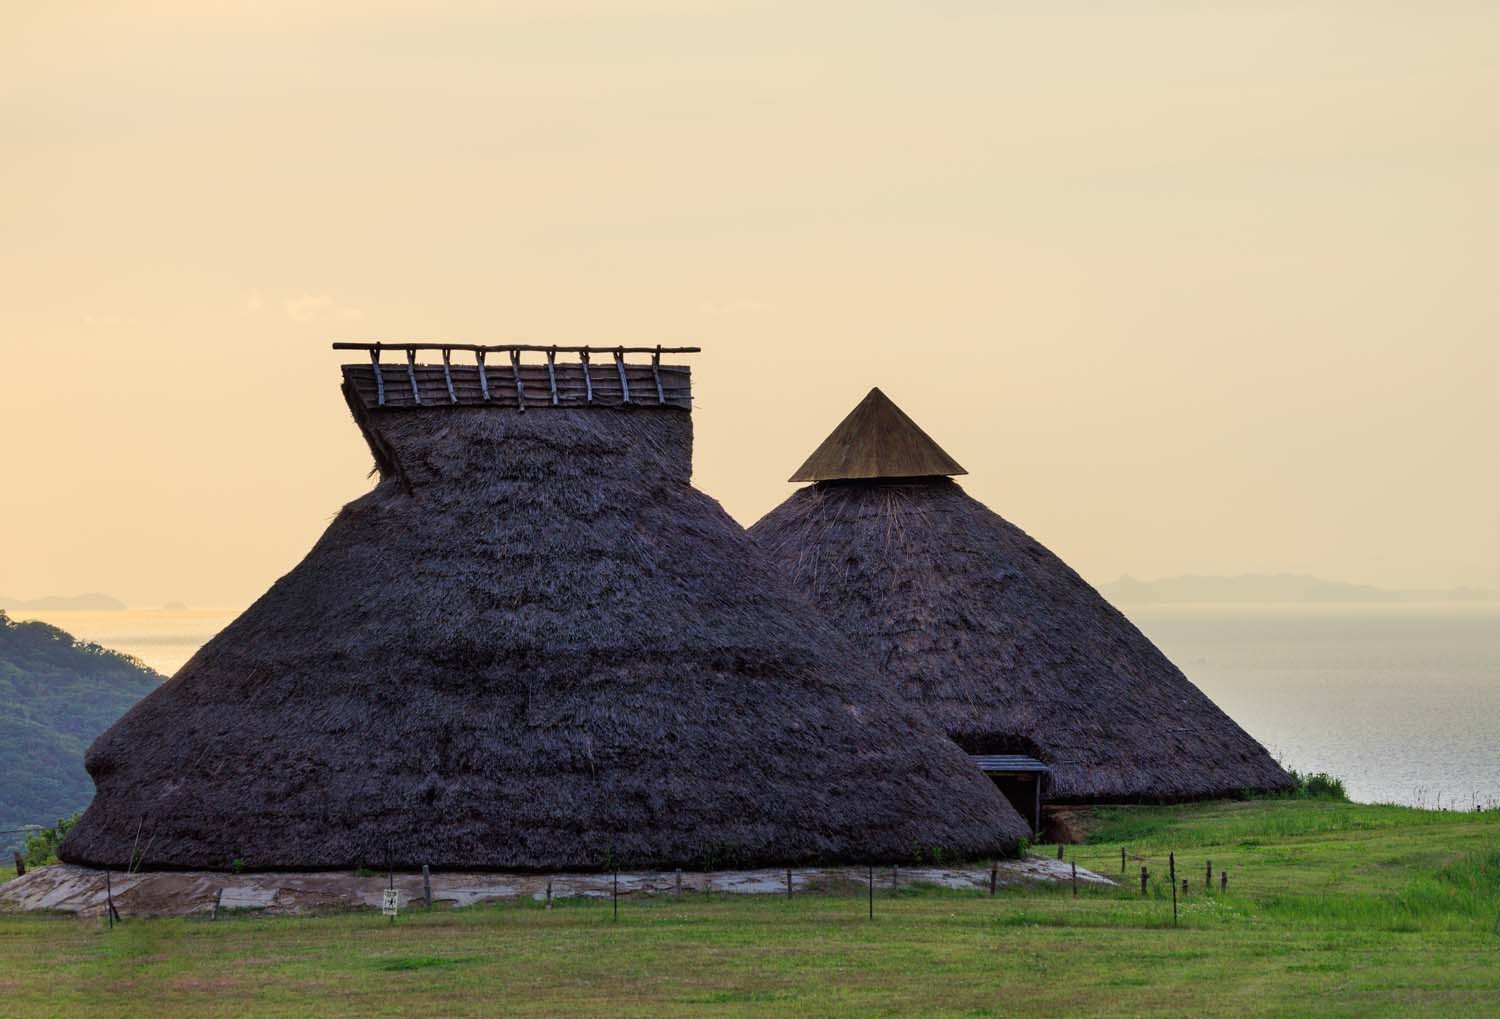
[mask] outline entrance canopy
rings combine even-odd
[[[971,755],[971,759],[983,772],[995,774],[1040,773],[1050,775],[1051,771],[1050,767],[1035,758],[1019,755]]]
[[[1030,785],[1030,801],[1033,834],[1040,832],[1040,809],[1044,784],[1051,785],[1051,768],[1041,761],[1025,755],[970,755],[970,759],[999,786],[1018,811],[1024,814],[1026,805],[1019,795],[1022,786]]]

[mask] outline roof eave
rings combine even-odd
[[[792,483],[816,483],[830,481],[914,481],[968,475],[968,471],[956,465],[956,469],[940,472],[932,472],[917,474],[896,474],[884,472],[866,473],[846,472],[819,474],[814,471],[800,470],[787,480]]]

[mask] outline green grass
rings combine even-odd
[[[767,1014],[992,1016],[1122,1014],[1323,1016],[1500,1014],[1500,814],[1454,814],[1299,800],[1113,809],[1099,812],[1092,842],[1067,849],[1081,865],[1118,877],[1122,844],[1130,854],[1128,883],[1117,889],[1028,888],[989,895],[927,888],[878,889],[875,921],[866,920],[864,894],[625,900],[615,922],[607,902],[579,902],[548,912],[531,903],[403,915],[394,926],[372,912],[312,918],[128,921],[112,932],[95,923],[30,916],[0,916],[0,994],[6,1016],[78,1014],[233,1016],[459,1014],[763,1015]],[[1191,884],[1175,928],[1166,873],[1169,849]],[[1137,883],[1142,859],[1154,875],[1144,898]],[[1215,862],[1214,891],[1204,890],[1205,860]],[[1217,894],[1219,868],[1230,868],[1229,893]]]

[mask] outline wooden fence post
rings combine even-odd
[[[546,883],[546,898],[545,907],[549,912],[552,908],[553,890],[553,882],[549,876]]]
[[[996,895],[998,874],[998,863],[993,861],[990,872],[990,896]]]
[[[793,885],[791,869],[788,867],[785,872],[786,884],[786,890],[787,898],[790,902],[793,892]]]
[[[430,870],[428,864],[422,864],[422,871],[424,897],[427,911],[431,911],[432,907],[432,893],[430,877]]]
[[[1220,875],[1220,889],[1221,893],[1227,892],[1227,881],[1228,879],[1227,870],[1221,870]]]
[[[24,857],[20,852],[14,852],[14,858],[16,877],[24,876],[26,872]]]
[[[1057,848],[1057,854],[1056,858],[1060,861],[1064,859],[1064,846],[1060,843]]]
[[[1077,867],[1075,860],[1072,864],[1072,872],[1071,876],[1072,880],[1072,891],[1073,897],[1077,898],[1078,890]]]
[[[118,913],[113,902],[112,893],[112,879],[110,870],[106,870],[107,915],[108,923],[109,928],[112,930],[116,920],[118,919]]]
[[[1212,863],[1211,859],[1206,861],[1205,889],[1211,889],[1212,885],[1212,878],[1213,874],[1212,867]]]
[[[1122,846],[1120,851],[1121,863],[1121,875],[1125,873],[1127,864],[1126,855],[1126,849]]]
[[[1148,867],[1143,865],[1140,870],[1140,887],[1141,895],[1144,896],[1147,894],[1148,882]]]

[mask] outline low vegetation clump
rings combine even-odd
[[[81,814],[75,813],[69,817],[59,819],[53,827],[39,829],[25,834],[25,847],[22,855],[27,868],[35,868],[58,862],[57,850],[70,829],[76,824]]]
[[[1500,992],[1500,813],[1439,812],[1311,798],[1100,809],[1088,843],[1063,847],[1066,858],[1120,882],[1108,887],[1060,884],[1002,888],[997,896],[911,884],[892,890],[890,870],[877,869],[873,921],[865,888],[793,896],[623,897],[616,920],[609,900],[560,900],[552,910],[530,900],[461,910],[407,910],[393,923],[372,912],[315,917],[126,920],[117,927],[34,916],[0,916],[1,986],[9,1016],[151,1010],[154,1016],[481,1014],[763,1015],[768,1014],[998,1016],[1023,1015],[1463,1015],[1493,1012]],[[1169,873],[1175,862],[1176,916]]]
[[[1292,789],[1280,794],[1286,798],[1328,800],[1348,802],[1349,800],[1343,781],[1325,772],[1303,773],[1293,769],[1287,769],[1295,784]]]

